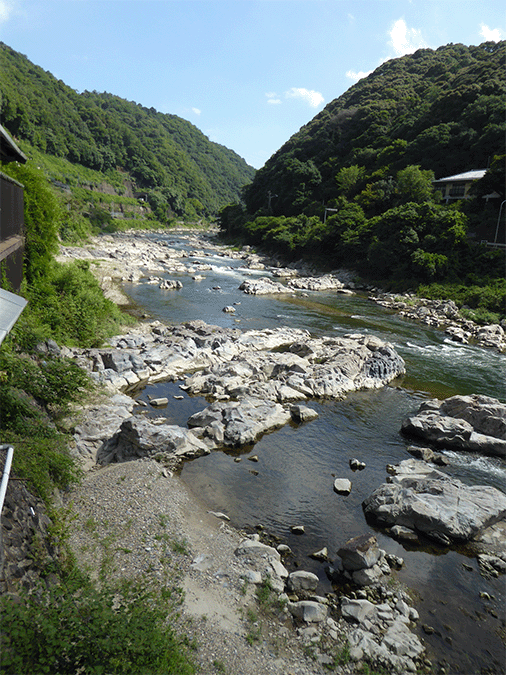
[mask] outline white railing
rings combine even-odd
[[[13,446],[5,445],[0,446],[0,450],[7,450],[7,454],[0,486],[0,515],[3,508],[4,501],[8,483],[14,450]]]

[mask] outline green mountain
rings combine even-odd
[[[201,214],[212,215],[224,205],[239,198],[241,188],[253,178],[255,170],[233,151],[211,141],[191,123],[174,115],[160,113],[108,93],[84,92],[80,94],[6,45],[0,42],[0,116],[3,124],[16,139],[27,142],[36,150],[103,173],[119,170],[128,174],[139,190],[150,190],[154,208],[162,211],[166,208],[175,215]]]
[[[506,41],[467,47],[461,44],[451,44],[435,50],[421,49],[413,54],[386,62],[325,107],[313,120],[303,127],[280,148],[256,174],[251,186],[245,190],[245,200],[248,213],[270,212],[276,215],[291,215],[309,211],[311,203],[326,204],[340,194],[336,177],[341,169],[353,166],[360,167],[360,186],[377,181],[410,165],[417,165],[423,170],[431,170],[439,178],[469,170],[486,168],[494,155],[503,154],[505,128],[504,105],[506,89],[505,68]]]

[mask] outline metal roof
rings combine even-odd
[[[17,161],[21,163],[27,163],[27,158],[19,148],[5,129],[0,124],[0,158],[2,162],[7,163],[13,161]]]
[[[15,294],[0,288],[0,344],[13,327],[20,315],[22,311],[27,304],[27,300]]]
[[[481,170],[473,170],[451,176],[438,179],[432,182],[447,182],[468,181],[477,180],[482,178],[486,172],[486,168]]]

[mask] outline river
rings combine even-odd
[[[243,279],[253,275],[269,276],[265,271],[254,271],[241,267],[242,262],[208,248],[188,260],[212,265],[212,270],[200,273],[206,278],[195,282],[189,274],[166,276],[182,280],[181,290],[164,291],[149,283],[127,284],[123,287],[134,302],[155,317],[172,324],[200,318],[210,324],[247,330],[285,325],[307,329],[316,335],[339,335],[352,332],[371,333],[391,342],[406,362],[406,375],[381,390],[356,392],[339,401],[309,401],[309,405],[319,412],[319,419],[301,426],[289,425],[263,437],[253,446],[258,463],[242,461],[252,454],[253,447],[218,452],[184,464],[181,478],[212,510],[225,511],[237,528],[261,527],[293,548],[295,564],[320,576],[323,591],[331,590],[323,565],[307,556],[326,545],[332,556],[347,539],[372,530],[365,520],[360,503],[386,478],[385,465],[408,459],[407,441],[399,432],[403,418],[416,410],[423,399],[477,393],[506,400],[506,357],[495,352],[452,342],[442,332],[408,321],[368,300],[365,296],[330,293],[307,293],[307,297],[247,296],[237,289]],[[409,549],[377,530],[380,547],[403,558],[405,563],[397,578],[412,589],[421,622],[435,629],[430,636],[419,629],[433,662],[446,662],[450,672],[471,675],[483,672],[504,673],[505,599],[504,577],[488,580],[481,576],[476,560],[469,551],[435,547]],[[506,493],[506,461],[467,453],[446,452],[451,465],[445,470],[468,484],[490,484]],[[203,398],[186,396],[182,402],[173,398],[182,393],[177,383],[161,383],[147,387],[138,397],[147,401],[148,396],[169,396],[169,404],[162,412],[171,423],[185,425],[190,415],[208,404]],[[349,477],[354,487],[347,498],[332,491],[334,477]],[[158,242],[164,240],[174,248],[186,249],[189,243],[184,235],[153,235]],[[366,463],[365,471],[352,473],[348,463],[353,456]],[[305,536],[291,535],[291,525],[304,524]],[[235,315],[222,312],[224,307],[235,303]],[[480,598],[480,591],[493,596],[491,601]]]

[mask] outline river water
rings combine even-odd
[[[380,390],[355,392],[342,401],[312,400],[308,404],[319,412],[319,419],[299,427],[291,424],[260,439],[254,446],[212,454],[184,464],[181,478],[213,510],[225,511],[237,528],[261,527],[291,547],[294,553],[293,564],[318,574],[323,591],[331,590],[323,565],[307,556],[326,545],[332,557],[348,538],[373,530],[366,522],[360,504],[386,478],[385,465],[411,457],[406,449],[408,442],[399,432],[403,418],[416,410],[423,399],[477,393],[506,400],[506,358],[492,351],[453,343],[440,331],[408,321],[358,295],[349,296],[332,293],[308,293],[308,297],[248,296],[237,289],[244,278],[268,273],[243,269],[240,262],[210,249],[186,261],[213,265],[202,281],[192,281],[191,274],[166,276],[182,280],[183,289],[167,291],[146,283],[124,286],[131,299],[154,317],[171,324],[200,318],[210,324],[247,330],[285,325],[307,329],[316,335],[339,335],[352,332],[371,333],[391,342],[406,362],[406,375]],[[476,560],[469,551],[435,547],[411,550],[376,530],[380,547],[403,558],[406,564],[396,576],[412,590],[421,621],[435,629],[431,636],[421,632],[433,662],[447,662],[451,673],[505,673],[504,638],[506,630],[504,577],[488,580],[481,576]],[[450,466],[445,470],[467,484],[491,484],[506,493],[506,461],[467,453],[447,452]],[[177,383],[161,383],[147,387],[138,397],[147,401],[147,396],[169,396],[169,406],[153,415],[165,414],[169,422],[186,426],[188,417],[208,404],[203,398],[184,395],[183,401],[172,398],[182,394]],[[350,478],[353,485],[351,495],[344,497],[332,492],[334,477]],[[156,239],[176,248],[188,248],[186,236],[156,235]],[[348,463],[353,456],[366,463],[365,471],[352,473]],[[301,523],[306,527],[304,537],[291,535],[290,527]],[[236,315],[225,314],[222,308],[236,303]],[[234,461],[239,456],[244,460],[254,452],[259,462]],[[492,599],[482,600],[479,593],[485,591]]]

